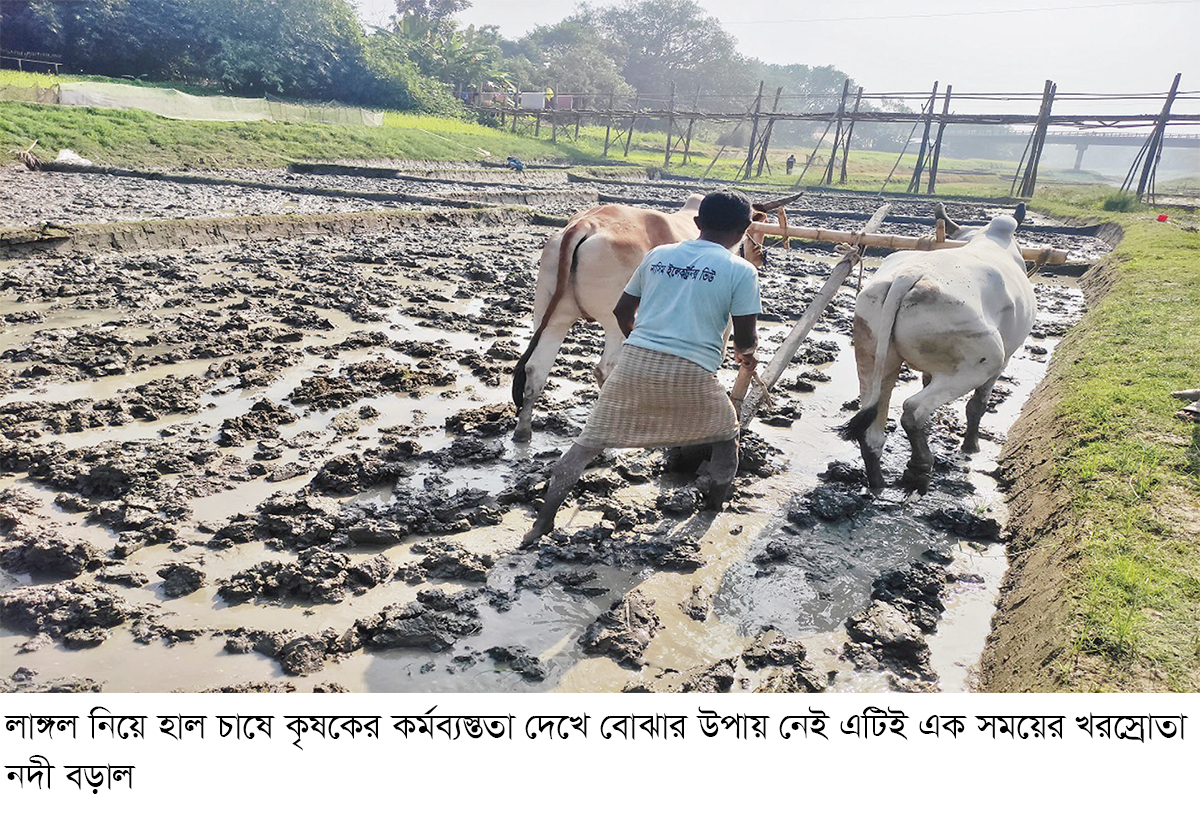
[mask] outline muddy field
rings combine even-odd
[[[997,387],[981,453],[967,460],[955,451],[963,420],[961,400],[936,417],[934,490],[909,503],[894,489],[874,500],[863,486],[856,450],[831,430],[848,418],[857,387],[848,335],[854,295],[852,279],[796,358],[746,439],[734,500],[723,514],[700,511],[693,464],[674,452],[620,451],[586,473],[577,495],[560,514],[561,531],[534,548],[521,548],[549,466],[579,428],[596,393],[590,373],[600,348],[600,333],[580,325],[569,337],[527,445],[511,442],[510,370],[529,339],[535,258],[553,228],[513,225],[443,227],[131,254],[35,256],[0,261],[0,647],[7,689],[137,691],[244,689],[312,691],[964,690],[984,642],[1003,570],[1004,503],[992,478],[999,441],[1042,374],[1058,337],[1079,318],[1082,300],[1069,275],[1038,278],[1038,324]],[[596,195],[650,203],[683,201],[679,183],[556,178],[481,184],[255,171],[213,185],[6,170],[2,225],[358,210],[391,205],[357,197],[238,187],[238,179],[272,185],[494,199],[506,190],[547,191],[544,213],[562,216]],[[772,248],[764,271],[764,360],[803,310],[834,259],[826,248]],[[874,200],[812,194],[790,218],[817,226],[853,228],[875,209]],[[1097,258],[1104,244],[1034,219],[1036,242],[1071,248],[1080,264]],[[929,203],[904,201],[883,231],[929,234]],[[902,434],[892,433],[884,469],[897,476],[909,451]],[[963,222],[985,220],[995,207],[964,202],[950,209]],[[917,387],[910,376],[892,406]]]

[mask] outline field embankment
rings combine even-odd
[[[982,667],[983,688],[988,691],[1198,691],[1200,681],[1200,427],[1173,417],[1181,403],[1170,392],[1195,386],[1200,378],[1200,236],[1194,223],[1158,222],[1145,215],[1116,217],[1125,234],[1116,251],[1084,280],[1091,311],[1058,348],[1049,372],[1009,436],[1005,452],[1013,525],[1009,573]]]
[[[503,161],[510,154],[529,159],[571,161],[583,158],[580,151],[570,146],[522,136],[455,119],[387,112],[383,127],[260,122],[211,122],[174,120],[135,110],[105,110],[0,102],[0,147],[7,156],[37,140],[37,153],[48,159],[66,147],[99,164],[135,168],[283,167],[292,161],[376,160]]]

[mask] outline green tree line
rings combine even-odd
[[[336,101],[449,114],[460,109],[455,97],[472,90],[502,91],[555,89],[557,93],[621,98],[640,97],[647,108],[664,108],[673,92],[679,107],[727,111],[747,108],[764,82],[768,106],[776,87],[784,88],[783,110],[832,110],[848,76],[832,66],[772,65],[741,55],[734,37],[692,0],[626,0],[610,5],[581,3],[573,14],[556,23],[540,26],[514,41],[503,38],[495,26],[463,26],[454,17],[472,4],[467,0],[398,0],[389,25],[364,29],[349,0],[0,0],[0,52],[53,54],[70,72],[183,83],[239,94]],[[863,147],[873,137],[863,129]]]

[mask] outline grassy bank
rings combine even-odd
[[[470,122],[427,116],[387,113],[383,127],[258,122],[230,123],[172,120],[141,111],[79,108],[0,102],[0,147],[7,155],[36,141],[38,154],[48,159],[66,147],[97,163],[133,168],[174,168],[261,167],[284,166],[290,161],[325,161],[415,159],[442,161],[502,161],[508,155],[563,161],[582,161],[589,157],[572,147],[503,132]]]
[[[1103,214],[1123,228],[1124,238],[1092,285],[1093,307],[1060,345],[1036,407],[1014,428],[1007,453],[1015,480],[1016,533],[1013,569],[984,673],[987,688],[1006,690],[1200,691],[1200,427],[1172,416],[1183,404],[1169,393],[1200,384],[1200,239],[1195,218],[1176,212],[1163,224],[1151,214]],[[1080,216],[1078,207],[1046,200],[1033,202],[1037,210]]]
[[[141,111],[64,107],[0,101],[0,150],[10,153],[37,141],[39,155],[49,158],[66,147],[97,163],[133,168],[212,169],[223,167],[282,167],[290,161],[378,161],[382,160],[485,161],[516,155],[528,162],[618,163],[650,168],[663,167],[665,134],[638,130],[628,144],[603,126],[560,127],[553,138],[547,122],[535,137],[530,119],[521,119],[519,132],[455,119],[387,112],[383,127],[257,122],[228,123],[174,120]],[[1010,191],[1013,163],[979,160],[943,160],[938,189],[946,195],[1004,196]],[[741,181],[746,147],[712,145],[696,139],[687,165],[677,145],[669,171],[713,184]],[[916,159],[908,154],[897,164],[895,154],[852,150],[848,165],[848,187],[875,192],[905,190]],[[811,168],[800,178],[812,149],[786,148],[771,151],[762,175],[752,175],[751,182],[787,189],[799,182],[820,186],[829,156],[824,149],[817,151]],[[0,70],[0,85],[48,84],[46,76]],[[784,173],[786,155],[795,152],[798,162],[794,175]],[[100,77],[60,77],[64,81]],[[606,136],[611,137],[607,157],[605,151]]]

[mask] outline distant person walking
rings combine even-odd
[[[791,175],[793,171],[796,161],[794,153],[787,158],[786,163],[786,171],[787,175]]]

